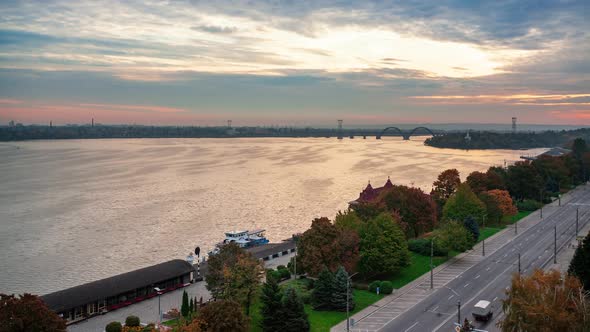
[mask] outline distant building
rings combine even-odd
[[[383,187],[373,188],[369,182],[366,188],[362,191],[357,199],[349,202],[350,205],[354,205],[364,203],[370,203],[375,201],[379,196],[383,192],[389,189],[393,188],[393,184],[388,177],[388,179]]]
[[[526,160],[535,160],[542,156],[559,157],[566,155],[572,152],[571,150],[559,147],[556,147],[536,156],[522,156],[519,158]]]
[[[12,119],[9,123],[10,128],[11,127],[14,127],[15,125],[15,123]]]

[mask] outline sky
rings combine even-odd
[[[289,126],[335,125],[340,118],[346,125],[422,123],[510,123],[513,116],[521,123],[590,125],[590,3],[582,0],[545,1],[541,0],[444,1],[420,0],[397,1],[297,0],[232,1],[220,0],[196,1],[17,1],[0,1],[0,125],[8,122],[65,124],[94,122],[109,124],[183,125],[220,125],[231,119],[234,125],[266,125]]]

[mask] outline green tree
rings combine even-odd
[[[452,195],[447,201],[443,208],[443,219],[448,220],[463,220],[470,216],[474,218],[480,223],[486,212],[485,206],[472,191],[467,183],[462,183],[458,188],[455,194]]]
[[[0,294],[0,331],[5,332],[66,332],[66,327],[65,321],[54,312],[48,308],[42,300],[38,296],[25,293],[17,298],[13,295]]]
[[[263,271],[260,262],[251,253],[247,252],[234,243],[230,243],[222,246],[219,253],[211,257],[208,262],[208,269],[206,277],[206,286],[215,299],[223,299],[236,301],[244,306],[248,315],[253,296],[260,285],[260,275]]]
[[[373,275],[381,273],[396,273],[403,267],[408,265],[410,261],[410,256],[406,240],[403,232],[398,223],[400,217],[393,218],[391,214],[383,213],[367,223],[361,232],[359,271],[366,275]]]
[[[303,303],[295,288],[289,287],[286,290],[282,303],[283,319],[284,324],[279,331],[292,332],[303,332],[311,330],[307,315],[305,312]]]
[[[447,221],[442,223],[439,228],[434,231],[433,235],[436,245],[453,251],[462,252],[472,248],[474,244],[473,236],[465,227],[462,222],[454,221]]]
[[[473,237],[475,243],[479,239],[480,231],[479,232],[479,227],[477,223],[473,217],[469,216],[463,221],[463,223],[464,227],[470,232]]]
[[[108,332],[121,332],[123,328],[122,324],[119,322],[114,321],[109,323],[108,323],[105,328],[105,331]]]
[[[348,306],[349,310],[353,310],[355,305],[354,299],[352,291],[352,287],[347,287],[349,280],[349,275],[343,267],[339,267],[334,276],[334,283],[333,292],[331,300],[331,305],[334,310],[345,311],[347,306],[347,298],[348,300]]]
[[[199,317],[203,322],[206,327],[204,330],[211,332],[225,332],[229,331],[236,332],[247,332],[249,329],[249,318],[244,313],[239,303],[231,300],[220,300],[211,302],[202,308]]]
[[[140,326],[140,318],[137,316],[131,315],[127,317],[126,316],[125,325],[125,326],[132,327],[136,327]]]
[[[194,312],[195,306],[195,304],[193,298],[191,297],[189,301],[189,314]]]
[[[260,297],[261,301],[261,307],[260,311],[262,318],[260,324],[260,326],[264,332],[270,332],[281,331],[284,326],[284,321],[282,303],[282,294],[275,277],[269,277],[263,285]]]
[[[355,211],[350,209],[344,212],[338,211],[338,212],[334,220],[334,225],[338,228],[345,230],[349,230],[354,231],[358,233],[362,226],[363,222],[357,215]]]
[[[512,196],[519,200],[526,199],[540,199],[541,194],[544,187],[543,184],[543,179],[539,174],[536,168],[528,161],[519,161],[514,164],[509,166],[506,175],[506,180],[509,191]]]
[[[314,283],[314,287],[312,293],[311,299],[312,305],[314,310],[331,310],[331,302],[335,280],[333,273],[326,268],[318,275],[318,279]]]
[[[181,315],[186,318],[187,318],[190,311],[189,304],[188,295],[186,291],[187,290],[183,290],[182,300],[181,307]]]
[[[569,266],[568,270],[568,274],[577,277],[582,283],[584,288],[588,291],[590,291],[590,231],[581,243],[576,250],[573,258]]]

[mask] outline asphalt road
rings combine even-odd
[[[571,194],[567,201],[562,199],[562,206],[557,206],[557,201],[550,207],[544,208],[544,219],[528,228],[518,228],[518,235],[512,235],[514,239],[451,281],[446,286],[435,291],[426,298],[387,324],[381,331],[409,332],[418,331],[453,331],[458,318],[458,304],[460,300],[460,316],[461,322],[466,316],[470,321],[473,305],[480,300],[487,300],[492,302],[494,309],[494,320],[488,323],[474,322],[475,328],[490,331],[499,331],[495,324],[502,315],[501,299],[505,297],[504,291],[510,286],[512,275],[518,272],[518,254],[521,254],[520,265],[522,274],[528,275],[536,268],[541,268],[553,262],[554,244],[554,226],[557,226],[557,247],[558,251],[575,237],[576,209],[579,209],[579,230],[590,221],[590,189],[579,189]]]

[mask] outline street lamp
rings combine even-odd
[[[161,309],[161,304],[160,300],[161,296],[161,289],[157,287],[152,288],[157,292],[158,296],[158,321],[160,325],[161,323],[162,318]]]
[[[347,316],[346,325],[346,331],[349,332],[350,330],[349,308],[349,304],[350,298],[349,300],[350,286],[350,282],[351,278],[357,274],[359,273],[357,272],[348,277],[347,280],[347,289],[346,308],[346,318]]]

